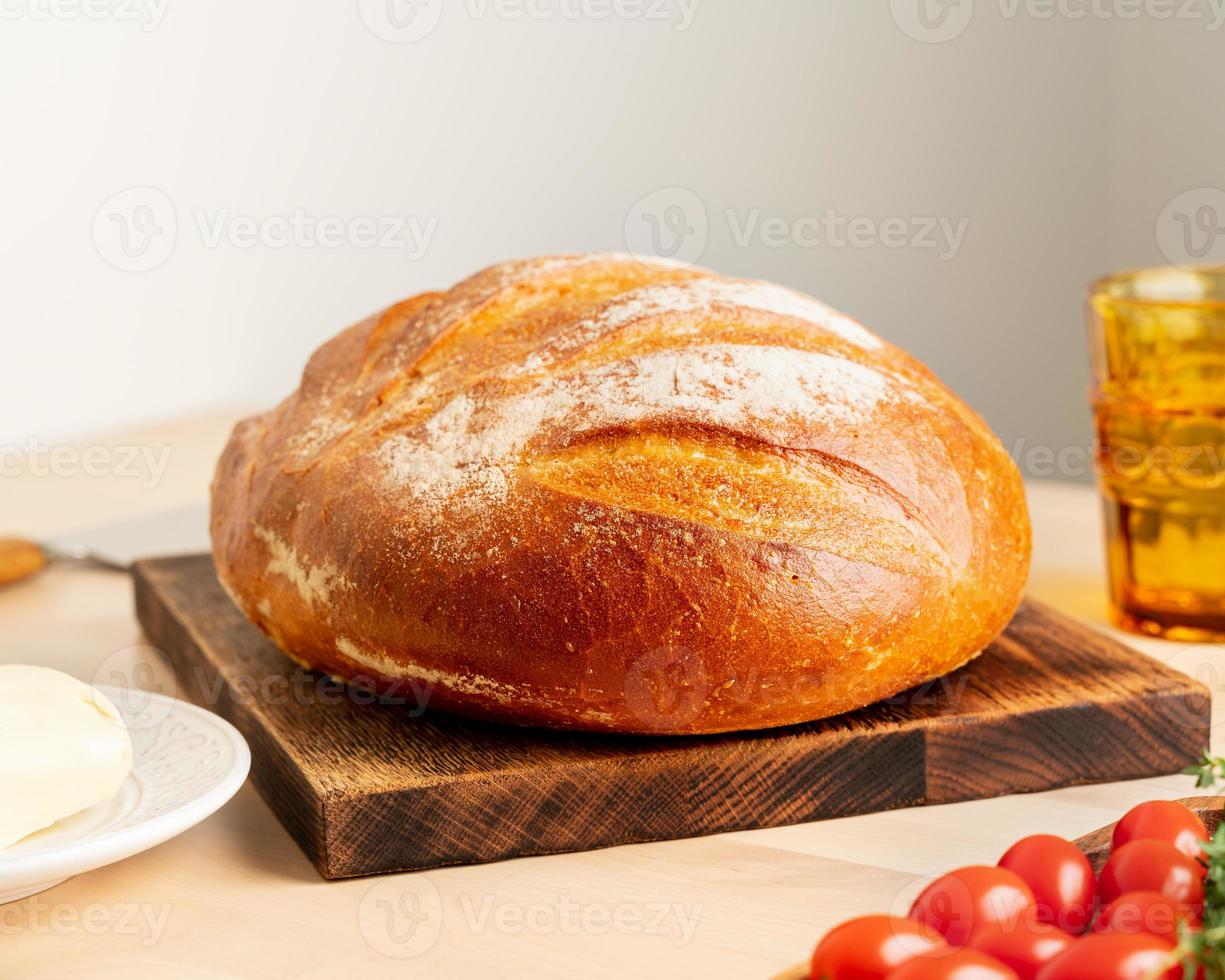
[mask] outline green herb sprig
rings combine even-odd
[[[1204,883],[1204,903],[1201,929],[1195,930],[1181,929],[1178,954],[1184,968],[1184,980],[1196,980],[1197,976],[1209,980],[1225,980],[1225,823],[1221,823],[1211,840],[1202,845],[1207,873]],[[1185,774],[1195,776],[1197,788],[1220,791],[1225,783],[1225,757],[1214,756],[1205,748],[1198,763],[1184,770]]]
[[[1197,763],[1183,770],[1184,774],[1197,777],[1196,788],[1207,788],[1215,791],[1220,789],[1225,782],[1225,757],[1214,756],[1206,748]]]

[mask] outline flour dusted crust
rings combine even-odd
[[[889,696],[963,665],[996,636],[1017,606],[1028,568],[1030,535],[1019,473],[986,425],[916,360],[812,298],[773,284],[724,278],[702,269],[615,255],[575,255],[507,263],[485,270],[449,290],[409,299],[341,333],[312,356],[298,391],[272,411],[239,424],[218,465],[213,488],[212,531],[218,576],[248,617],[299,663],[383,692],[429,691],[429,708],[514,723],[624,732],[697,733],[776,726],[835,715]]]

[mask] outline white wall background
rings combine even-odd
[[[386,41],[385,0],[0,0],[0,328],[3,332],[0,444],[63,438],[216,406],[269,404],[291,388],[309,351],[340,328],[399,297],[449,283],[497,259],[544,252],[626,248],[626,222],[643,196],[664,186],[701,201],[709,222],[702,263],[732,274],[772,278],[814,293],[922,357],[984,414],[1011,446],[1087,444],[1081,286],[1112,266],[1164,261],[1158,244],[1163,208],[1181,192],[1224,182],[1225,29],[1214,30],[1213,0],[1198,0],[1199,19],[1163,18],[1161,0],[977,0],[946,7],[935,0],[576,0],[445,0],[436,29],[411,44]],[[209,243],[200,221],[242,233],[244,219],[289,218],[298,209],[312,217],[407,219],[433,232],[421,256],[413,248]],[[737,240],[737,229],[754,218],[819,219],[831,208],[840,218],[893,219],[907,240],[927,215],[966,225],[956,254],[926,247]],[[157,230],[143,260],[166,259],[148,272],[115,268],[141,261],[116,251],[121,223],[151,217]],[[915,29],[918,2],[948,16],[935,35]],[[129,187],[155,188],[154,197],[113,197]]]

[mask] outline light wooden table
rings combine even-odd
[[[0,909],[0,976],[15,977],[184,977],[302,978],[387,976],[488,977],[769,977],[804,959],[823,930],[854,914],[902,908],[927,876],[967,863],[993,863],[1012,839],[1041,830],[1075,837],[1110,821],[1146,797],[1191,795],[1189,778],[1170,777],[872,815],[777,829],[343,882],[323,882],[249,784],[216,816],[166,845]],[[135,475],[74,472],[72,452],[63,453],[57,476],[31,464],[16,476],[11,458],[0,484],[0,511],[10,531],[51,536],[85,524],[121,519],[204,501],[211,469],[234,416],[193,419],[124,435],[99,445],[170,449],[165,470],[157,480]],[[89,679],[104,661],[142,642],[131,608],[130,583],[121,575],[64,568],[0,593],[0,662],[44,663]],[[1105,629],[1097,504],[1090,488],[1038,483],[1030,489],[1037,544],[1030,593]],[[1126,640],[1191,673],[1219,691],[1225,648]],[[118,452],[95,450],[93,459],[121,470]]]

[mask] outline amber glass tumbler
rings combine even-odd
[[[1225,641],[1225,267],[1210,269],[1157,268],[1122,272],[1096,281],[1088,291],[1088,317],[1094,376],[1091,395],[1096,422],[1096,468],[1104,507],[1112,614],[1124,629],[1178,640]]]

